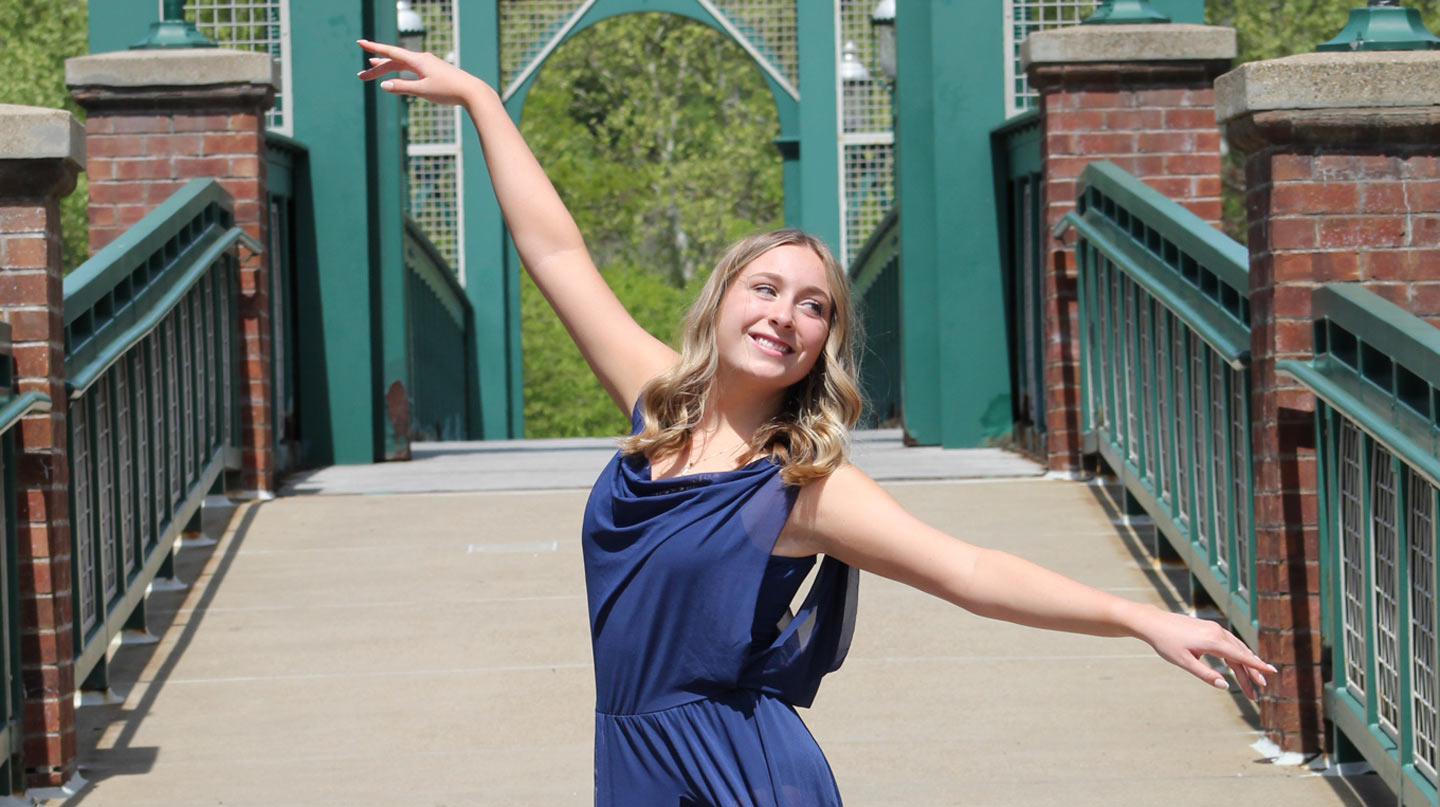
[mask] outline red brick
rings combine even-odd
[[[1359,209],[1363,212],[1373,214],[1402,213],[1410,212],[1405,185],[1398,181],[1385,181],[1383,182],[1368,182],[1351,185],[1336,182],[1335,187],[1359,187],[1362,197],[1362,203]]]
[[[1083,91],[1074,94],[1077,106],[1087,108],[1111,108],[1130,105],[1122,102],[1123,96],[1120,92],[1106,91]]]
[[[1429,180],[1409,181],[1405,183],[1405,191],[1409,199],[1409,210],[1413,212],[1440,212],[1440,181]]]
[[[176,157],[175,162],[175,175],[179,177],[194,178],[224,177],[229,175],[231,158],[223,156],[205,156],[201,157]]]
[[[160,180],[143,183],[143,201],[146,207],[153,208],[170,197],[187,183],[181,180]]]
[[[1171,88],[1145,88],[1135,90],[1132,97],[1134,105],[1138,107],[1179,107],[1187,103],[1189,91],[1185,89]],[[1210,125],[1214,124],[1213,110],[1210,114]]]
[[[1184,177],[1162,176],[1151,176],[1144,179],[1144,183],[1169,198],[1177,200],[1184,199],[1189,196],[1190,186],[1189,178]]]
[[[1313,249],[1317,244],[1315,220],[1308,218],[1283,218],[1269,220],[1266,224],[1269,234],[1269,245],[1275,249]]]
[[[150,211],[151,206],[142,203],[131,205],[117,205],[116,210],[117,223],[123,228],[128,228],[142,219]],[[143,190],[137,185],[136,190]]]
[[[1408,238],[1406,217],[1376,215],[1372,216],[1336,216],[1319,218],[1317,222],[1318,236],[1318,246],[1333,249],[1363,247],[1394,247],[1403,246]]]
[[[1315,635],[1307,635],[1302,638],[1293,633],[1262,629],[1259,634],[1258,647],[1254,648],[1255,652],[1269,663],[1279,666],[1283,664],[1300,662],[1310,664],[1318,664],[1321,656],[1321,642],[1317,631]]]
[[[218,114],[216,115],[175,115],[173,128],[175,132],[226,132],[230,131],[228,115]]]
[[[100,117],[108,119],[106,132],[118,134],[134,134],[167,133],[171,131],[171,121],[168,115],[109,115]]]
[[[1134,130],[1147,127],[1142,126],[1142,111],[1133,109],[1112,109],[1104,111],[1104,126],[1112,130]]]
[[[129,181],[144,179],[167,179],[175,176],[171,158],[165,156],[133,159],[117,160],[114,164],[114,174],[116,180]]]
[[[1164,156],[1164,171],[1169,174],[1210,175],[1218,175],[1221,167],[1219,155],[1215,153],[1207,154],[1169,154]]]
[[[1411,306],[1418,316],[1429,317],[1440,315],[1440,283],[1434,282],[1423,282],[1413,284],[1411,288]]]
[[[1271,158],[1270,165],[1271,176],[1273,181],[1298,180],[1311,179],[1314,174],[1313,160],[1309,155],[1287,154],[1276,154]]]
[[[239,179],[235,178],[220,179],[221,186],[236,200],[257,200],[261,198],[262,190],[259,180],[252,178]]]
[[[1201,219],[1213,224],[1220,221],[1222,217],[1222,206],[1219,199],[1185,199],[1179,199],[1184,207]]]
[[[203,138],[202,153],[211,155],[226,154],[253,154],[258,153],[259,147],[258,133],[226,133],[224,134],[205,134]]]
[[[202,136],[198,134],[169,134],[165,135],[150,135],[145,138],[145,153],[153,156],[166,155],[198,155],[202,153]]]
[[[144,138],[132,136],[114,136],[98,135],[87,137],[86,143],[87,153],[87,174],[91,173],[95,158],[106,157],[123,157],[138,156],[144,154]]]
[[[1075,109],[1046,114],[1045,122],[1046,132],[1092,132],[1101,131],[1107,127],[1107,114],[1105,110],[1083,109]]]
[[[47,225],[46,207],[37,205],[11,204],[0,202],[0,234],[7,233],[16,233],[36,231],[43,231]]]
[[[1164,110],[1164,126],[1168,129],[1180,129],[1184,128],[1199,129],[1212,129],[1217,126],[1213,106],[1206,108],[1173,108]]]
[[[248,156],[230,157],[229,176],[240,177],[257,177],[261,175],[259,158]]]
[[[1318,628],[1320,624],[1320,614],[1321,606],[1319,597],[1303,596],[1299,597],[1262,595],[1258,597],[1257,617],[1259,625],[1266,627],[1287,629],[1302,628]],[[1298,606],[1299,614],[1295,613]]]
[[[40,235],[16,235],[0,238],[0,267],[6,270],[21,269],[46,269],[49,265],[50,249],[48,239]]]
[[[125,182],[98,182],[90,184],[89,188],[91,205],[106,204],[117,204],[138,203],[142,198],[142,190],[137,183]]]
[[[1143,153],[1190,153],[1196,150],[1199,141],[1200,133],[1190,132],[1143,132],[1137,135],[1137,141],[1136,150]]]
[[[1272,215],[1286,215],[1316,213],[1349,213],[1359,210],[1359,195],[1355,183],[1276,182],[1270,194]]]
[[[1440,216],[1416,215],[1411,218],[1411,244],[1416,245],[1422,245],[1427,246],[1440,245]]]

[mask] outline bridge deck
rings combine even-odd
[[[117,703],[81,708],[78,719],[85,789],[65,803],[88,807],[228,805],[582,805],[590,803],[593,691],[577,533],[586,486],[610,450],[594,440],[426,447],[414,463],[319,471],[292,481],[292,497],[236,508],[215,547],[182,549],[179,566],[188,591],[152,595],[151,623],[160,643],[120,647],[113,665]],[[1053,634],[982,620],[905,587],[869,575],[862,583],[862,615],[849,659],[804,716],[831,761],[849,805],[1049,805],[1384,804],[1391,800],[1373,776],[1346,780],[1266,763],[1255,749],[1254,711],[1238,695],[1216,692],[1163,663],[1137,642]],[[1045,479],[1033,464],[999,453],[901,449],[891,434],[861,439],[856,457],[919,516],[954,534],[1023,555],[1120,595],[1163,604],[1169,594],[1137,552],[1136,536],[1115,526],[1094,485]]]

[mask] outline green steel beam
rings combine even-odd
[[[902,290],[901,295],[903,401],[906,432],[918,443],[954,447],[982,445],[1012,429],[1007,351],[990,349],[1005,342],[1005,319],[995,194],[963,192],[962,188],[991,187],[993,179],[989,133],[1005,119],[1003,87],[995,78],[1003,59],[1001,3],[930,2],[906,5],[897,18],[897,204],[905,211],[901,219]]]
[[[506,267],[506,238],[503,220],[488,177],[477,133],[468,122],[461,129],[463,155],[461,184],[464,201],[465,290],[473,311],[471,361],[469,429],[471,439],[501,439],[523,436],[510,432],[510,411],[519,406],[520,390],[511,390],[508,343],[519,341],[519,315],[509,307],[509,286],[519,286]],[[500,80],[498,17],[497,3],[473,3],[458,18],[461,67],[497,88]]]
[[[380,452],[374,437],[377,393],[373,372],[375,344],[369,336],[373,324],[370,274],[376,270],[370,240],[359,234],[373,228],[371,197],[376,193],[373,171],[365,167],[369,151],[367,132],[375,125],[373,95],[381,92],[375,84],[358,82],[353,74],[364,67],[364,55],[354,40],[368,35],[363,25],[365,5],[385,0],[332,0],[326,3],[291,3],[290,11],[293,36],[291,117],[295,139],[311,146],[309,196],[314,215],[313,262],[297,260],[297,328],[295,349],[300,390],[297,394],[306,460],[318,464],[372,462]]]
[[[1203,24],[1205,20],[1205,0],[1149,0],[1149,4],[1152,8],[1170,18],[1172,23],[1186,23]]]
[[[105,0],[88,4],[89,51],[93,54],[125,50],[147,35],[151,23],[159,21],[159,8],[155,0]]]
[[[366,166],[370,174],[371,193],[367,196],[370,246],[371,334],[376,341],[371,354],[373,377],[372,427],[376,459],[409,458],[408,419],[414,403],[414,381],[409,363],[409,325],[403,249],[406,161],[401,128],[402,109],[400,97],[378,90],[378,82],[366,82],[366,108],[369,124],[366,128]],[[382,42],[398,42],[395,2],[373,0],[364,6],[365,37]]]
[[[831,3],[810,2],[796,4],[799,74],[798,91],[804,102],[799,111],[798,132],[800,149],[797,186],[785,185],[787,197],[797,190],[801,200],[798,221],[799,227],[820,238],[838,253],[842,244],[843,235],[840,205],[840,155],[837,131],[839,110],[837,104],[836,13]],[[786,121],[782,114],[782,132]]]

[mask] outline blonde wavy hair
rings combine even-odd
[[[685,317],[681,359],[676,365],[649,381],[640,394],[639,411],[644,422],[640,431],[621,440],[620,451],[627,456],[679,453],[688,447],[704,413],[719,364],[715,325],[723,299],[734,281],[751,262],[776,247],[791,245],[808,247],[820,258],[828,279],[831,302],[827,340],[808,375],[788,388],[781,411],[757,430],[744,458],[748,460],[768,454],[781,468],[781,478],[786,485],[800,485],[826,476],[845,463],[849,449],[848,430],[860,417],[862,405],[853,346],[858,328],[848,278],[828,248],[817,238],[797,229],[783,229],[745,237],[727,249]]]

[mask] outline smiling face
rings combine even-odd
[[[826,268],[820,257],[806,245],[782,244],[760,255],[736,276],[725,293],[715,321],[720,383],[759,387],[756,392],[779,392],[804,379],[826,347],[833,300]]]

